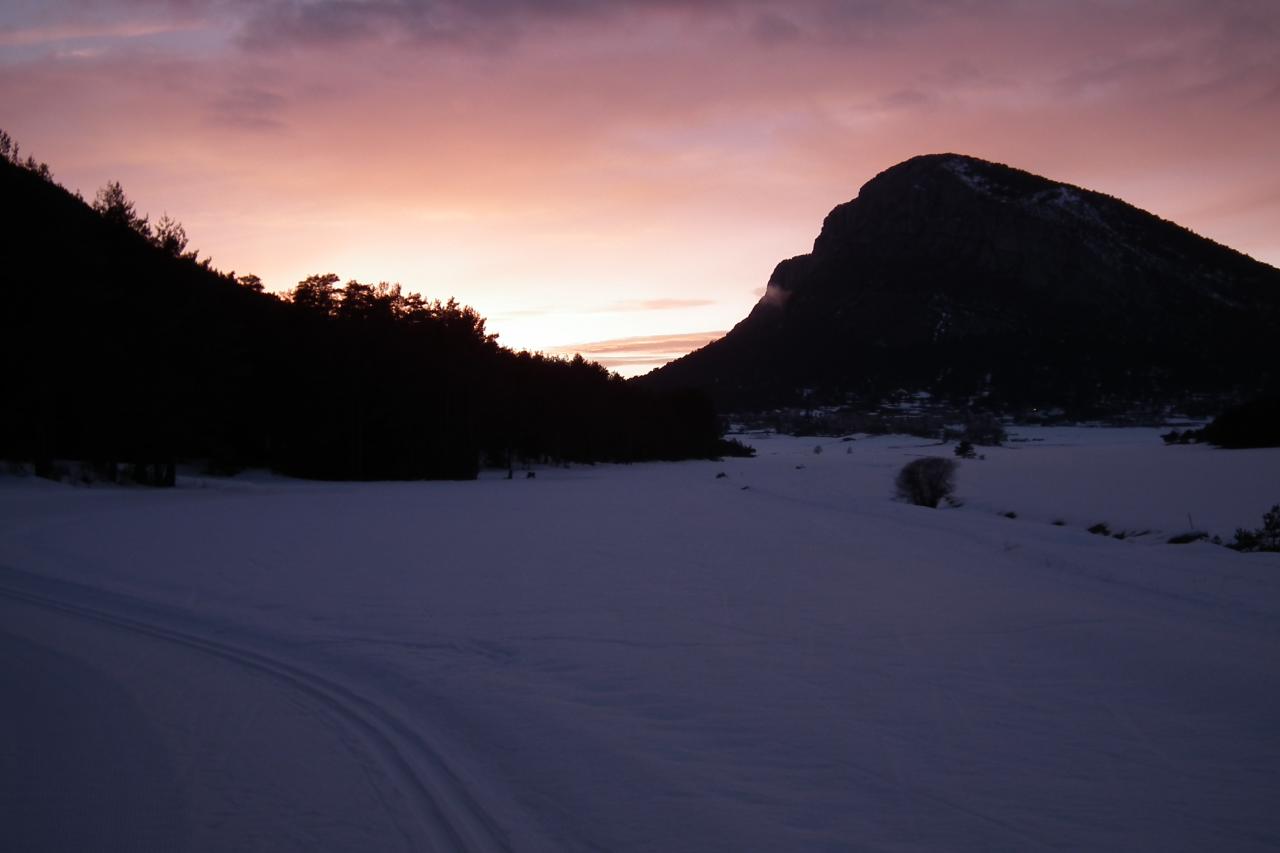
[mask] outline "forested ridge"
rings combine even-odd
[[[585,462],[691,458],[715,455],[721,446],[715,413],[704,395],[643,390],[593,363],[502,348],[476,312],[453,301],[427,300],[390,283],[367,284],[326,273],[306,278],[288,295],[266,293],[256,276],[221,272],[189,250],[183,226],[166,216],[153,226],[136,212],[118,184],[107,184],[92,205],[54,183],[48,166],[19,158],[7,135],[0,167],[0,242],[5,260],[0,345],[6,375],[0,457],[25,460],[76,459],[115,463],[200,461],[217,471],[260,465],[298,476],[338,479],[471,478],[483,464],[508,466],[527,460]]]

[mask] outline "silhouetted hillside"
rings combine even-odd
[[[136,218],[103,216],[41,173],[0,158],[0,240],[5,264],[0,339],[5,376],[0,458],[41,459],[70,458],[122,463],[206,459],[223,469],[260,464],[298,475],[332,478],[473,477],[483,459],[504,465],[509,460],[621,461],[713,455],[719,434],[709,402],[699,394],[652,392],[629,385],[595,364],[512,352],[499,346],[476,313],[455,303],[429,302],[384,285],[336,284],[337,276],[315,277],[300,285],[296,302],[260,292],[183,254]],[[306,284],[324,280],[320,296]]]
[[[752,313],[723,338],[642,378],[648,388],[706,388],[724,403],[747,407],[794,400],[802,390],[873,399],[899,388],[927,390],[964,403],[978,397],[993,406],[1059,405],[1080,411],[1130,402],[1177,399],[1191,392],[1245,397],[1277,386],[1275,341],[1280,339],[1280,271],[1110,197],[974,158],[950,154],[915,157],[878,175],[827,217],[811,253],[780,262]]]

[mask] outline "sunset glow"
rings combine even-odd
[[[183,222],[194,246],[220,269],[258,275],[278,292],[319,271],[370,282],[397,281],[410,290],[475,306],[506,346],[582,353],[631,375],[701,345],[748,314],[778,260],[808,251],[825,214],[874,174],[915,154],[957,150],[1118,196],[1273,265],[1280,264],[1280,6],[1268,0],[1089,0],[1078,2],[880,0],[535,2],[531,0],[325,0],[257,3],[240,0],[122,0],[95,2],[7,2],[0,12],[0,125],[54,171],[55,180],[86,195],[115,179],[154,221],[166,212]]]

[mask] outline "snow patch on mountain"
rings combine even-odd
[[[990,180],[979,172],[971,162],[961,157],[953,157],[945,160],[942,165],[950,172],[972,189],[985,195],[992,195],[992,184]]]

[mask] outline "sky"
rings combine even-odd
[[[1280,9],[1277,0],[596,0],[4,0],[0,5],[0,126],[53,169],[55,180],[88,196],[115,179],[143,212],[180,219],[196,248],[220,270],[258,274],[270,290],[287,291],[308,274],[329,272],[366,282],[395,281],[430,298],[454,298],[477,309],[505,346],[583,354],[630,376],[723,334],[750,311],[779,260],[809,251],[825,214],[879,172],[914,155],[946,151],[971,154],[1108,193],[1280,267]]]

